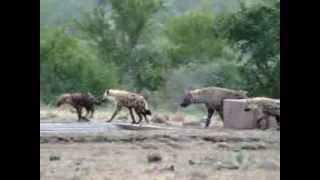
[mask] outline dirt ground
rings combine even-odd
[[[70,133],[51,134],[40,133],[40,173],[41,179],[48,180],[64,179],[69,180],[120,180],[124,179],[151,180],[196,180],[200,179],[243,180],[275,180],[280,179],[280,132],[273,130],[232,130],[222,129],[221,122],[212,120],[213,126],[209,129],[202,129],[200,118],[192,115],[171,114],[167,113],[169,123],[159,125],[177,128],[173,130],[116,130],[108,132],[92,134]],[[40,110],[40,123],[58,122],[62,123],[75,122],[77,116],[68,110]],[[108,118],[111,112],[97,112],[93,121],[102,122]],[[122,113],[114,122],[128,122],[126,113]]]

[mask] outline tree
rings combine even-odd
[[[120,69],[121,74],[133,73],[133,76],[139,75],[139,69],[144,67],[138,67],[135,69],[130,68],[133,66],[137,67],[136,61],[134,61],[134,57],[135,51],[138,51],[139,40],[144,33],[143,31],[148,25],[150,18],[162,8],[162,1],[158,0],[109,0],[99,4],[92,12],[85,15],[83,19],[77,21],[77,25],[85,36],[86,39],[92,42],[91,44],[98,50],[99,58],[107,62],[114,62]]]
[[[167,52],[169,57],[172,61],[172,65],[186,64],[192,62],[207,62],[213,59],[222,55],[224,46],[225,46],[224,39],[219,37],[214,33],[213,28],[215,25],[215,21],[212,14],[204,12],[193,12],[186,15],[181,16],[173,18],[167,25],[165,32],[167,37],[172,44],[171,45]]]
[[[235,50],[238,50],[242,53],[239,59],[242,63],[242,72],[246,80],[247,85],[247,89],[253,93],[253,95],[259,95],[270,96],[278,98],[280,97],[280,13],[280,1],[265,5],[258,5],[251,8],[247,8],[243,4],[240,11],[228,17],[221,18],[219,22],[220,26],[216,29],[217,33],[226,37],[233,46]]]
[[[85,92],[89,91],[96,95],[101,95],[106,88],[117,85],[118,81],[117,74],[117,68],[111,63],[108,64],[98,60],[94,55],[95,54],[92,49],[81,43],[81,41],[70,35],[63,29],[51,29],[42,30],[41,36],[40,49],[40,85],[41,97],[44,102],[49,102],[56,96],[62,93],[71,92]]]

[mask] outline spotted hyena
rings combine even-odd
[[[75,108],[78,116],[78,121],[85,120],[85,121],[89,121],[88,118],[89,113],[91,113],[90,118],[92,118],[94,113],[94,105],[99,105],[102,103],[90,93],[65,93],[67,94],[63,94],[57,99],[56,106],[58,107],[64,104],[68,104]],[[82,111],[83,107],[86,111],[86,115],[84,116],[82,116]]]
[[[215,111],[217,111],[221,117],[222,121],[223,119],[223,103],[224,99],[243,99],[248,97],[246,91],[242,91],[223,88],[217,87],[205,87],[207,88],[203,88],[190,91],[187,91],[184,96],[183,101],[181,104],[181,107],[186,107],[190,105],[191,104],[205,104],[206,107],[208,112],[206,123],[206,127],[209,127],[211,119],[212,116]]]
[[[146,121],[149,122],[148,118],[147,120],[147,115],[151,115],[151,111],[148,109],[148,105],[145,99],[142,95],[139,94],[126,91],[122,90],[110,89],[106,90],[103,96],[104,101],[108,99],[109,100],[113,101],[116,105],[116,109],[112,116],[111,117],[107,122],[111,122],[120,111],[121,111],[122,107],[124,107],[128,108],[132,119],[132,124],[137,123],[135,120],[132,110],[134,109],[139,118],[138,124],[142,121],[142,115]]]
[[[259,113],[263,115],[256,121],[261,129],[261,121],[263,120],[267,120],[267,128],[269,124],[269,122],[267,118],[270,116],[275,118],[279,127],[280,127],[280,100],[276,99],[269,98],[265,97],[257,97],[253,98],[247,99],[247,104],[244,110],[247,111],[252,111],[261,112]]]

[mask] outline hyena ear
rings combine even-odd
[[[187,94],[191,91],[195,89],[194,86],[190,86],[184,89],[184,93]]]
[[[103,96],[105,97],[109,96],[110,91],[109,93],[109,91],[111,90],[107,89],[104,93]]]

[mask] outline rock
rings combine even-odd
[[[49,158],[50,161],[55,161],[60,160],[60,157],[55,155],[51,155]]]
[[[169,116],[165,115],[163,115],[156,113],[158,114],[153,115],[152,119],[151,120],[152,122],[157,123],[164,124],[168,123],[169,119]]]
[[[155,154],[151,154],[147,156],[148,161],[149,163],[154,162],[158,162],[162,160],[162,158],[160,154],[154,153]]]
[[[219,148],[226,149],[230,149],[230,145],[228,143],[222,142],[220,143],[218,143],[217,146]]]
[[[266,145],[261,143],[257,144],[258,143],[244,143],[243,145],[242,143],[241,149],[244,150],[264,150],[266,149]]]
[[[189,165],[193,165],[197,163],[192,160],[190,160],[188,161]]]
[[[170,166],[165,167],[160,170],[162,171],[175,171],[175,169],[174,165],[170,165]]]
[[[280,165],[279,165],[274,161],[268,160],[266,160],[262,162],[261,163],[258,167],[259,168],[267,170],[280,170]]]
[[[235,170],[239,169],[239,166],[237,165],[228,163],[227,165],[227,163],[223,163],[219,161],[219,162],[216,163],[215,166],[217,170],[227,169],[230,170]]]
[[[182,113],[176,113],[173,115],[172,116],[171,120],[175,122],[184,122],[185,120],[185,119]]]

